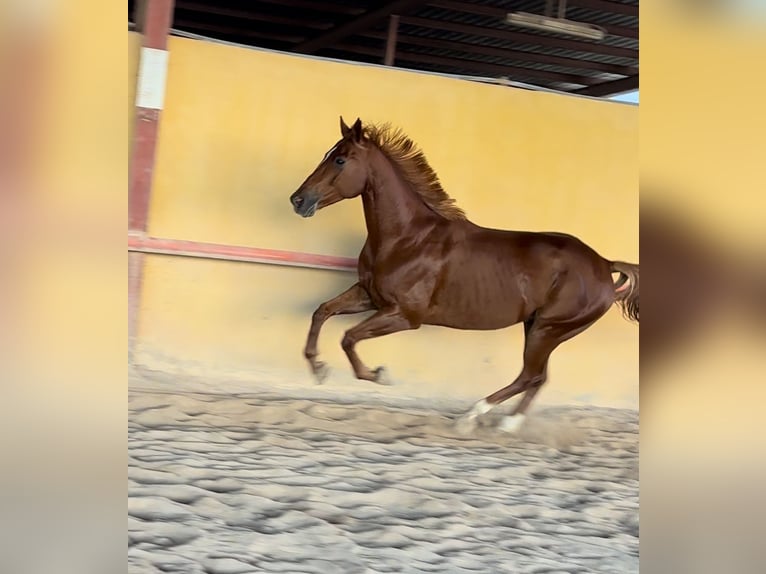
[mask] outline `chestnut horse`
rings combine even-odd
[[[639,265],[606,260],[579,239],[563,233],[544,233],[489,229],[473,224],[443,189],[435,173],[411,138],[388,126],[365,125],[358,119],[350,128],[340,119],[342,137],[325,155],[320,164],[289,199],[296,213],[306,218],[332,204],[361,195],[368,234],[358,261],[358,281],[342,294],[321,304],[313,314],[304,354],[319,383],[328,375],[326,365],[318,360],[317,343],[321,327],[331,316],[376,311],[344,334],[341,344],[357,378],[387,385],[385,368],[369,369],[355,351],[357,342],[427,325],[473,330],[495,330],[523,322],[525,334],[523,368],[515,381],[479,401],[458,422],[458,428],[467,432],[475,426],[476,417],[519,393],[525,393],[513,412],[500,423],[500,429],[511,433],[519,429],[529,405],[545,381],[549,356],[557,346],[587,329],[617,301],[627,319],[639,322]],[[616,284],[611,274],[619,274]]]

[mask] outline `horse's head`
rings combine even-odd
[[[359,196],[364,189],[368,178],[368,169],[366,160],[367,150],[363,143],[364,136],[361,120],[357,119],[351,127],[347,126],[341,116],[340,123],[342,138],[330,149],[317,167],[290,197],[290,201],[296,213],[304,217],[312,217],[318,210],[343,200]]]

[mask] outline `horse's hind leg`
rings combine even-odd
[[[343,314],[353,314],[373,310],[374,306],[367,292],[357,283],[341,294],[330,300],[321,304],[314,312],[304,351],[304,356],[308,360],[312,372],[320,384],[328,376],[328,369],[325,363],[317,360],[318,352],[317,343],[322,326],[332,316]]]
[[[530,332],[535,321],[534,316],[524,322],[525,337],[524,364],[521,372],[512,383],[489,396],[476,402],[470,410],[457,420],[456,427],[459,432],[466,434],[475,430],[477,417],[486,413],[505,400],[517,394],[525,391],[529,386],[534,374],[527,360],[527,356],[530,340]]]
[[[380,367],[371,371],[361,360],[356,352],[355,347],[358,342],[367,339],[379,337],[397,332],[416,328],[396,307],[381,310],[347,331],[343,337],[341,345],[347,356],[357,378],[383,384],[390,384],[386,377],[384,368]]]
[[[554,349],[567,340],[579,334],[596,322],[607,310],[609,306],[605,306],[584,317],[580,317],[567,321],[550,321],[540,317],[536,320],[527,334],[525,342],[524,362],[525,367],[529,364],[535,375],[527,383],[524,394],[510,415],[503,418],[499,426],[500,430],[511,433],[517,432],[521,427],[526,416],[526,412],[536,395],[547,380],[547,368],[550,356]],[[502,389],[486,399],[491,403],[498,404],[511,396],[505,396]]]
[[[519,430],[524,420],[526,411],[533,399],[547,379],[547,368],[550,355],[557,346],[583,331],[601,317],[608,307],[586,316],[566,321],[551,321],[540,315],[525,324],[525,336],[524,361],[521,373],[511,384],[491,394],[474,405],[472,409],[458,421],[458,430],[469,431],[474,427],[477,416],[488,412],[498,405],[524,391],[526,393],[511,415],[503,418],[499,427],[503,431],[513,433]]]
[[[465,434],[472,432],[476,427],[476,421],[477,417],[486,413],[505,400],[527,389],[532,379],[531,375],[525,364],[523,370],[512,383],[474,404],[473,407],[456,421],[456,428],[458,432]],[[498,399],[499,393],[503,393],[502,398]]]

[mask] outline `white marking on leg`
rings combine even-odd
[[[490,404],[486,399],[482,399],[473,405],[473,406],[466,416],[473,418],[485,414],[494,408],[494,405]]]
[[[471,409],[457,420],[456,425],[456,429],[462,434],[467,434],[473,431],[477,427],[476,418],[480,415],[482,415],[490,411],[495,406],[483,399],[473,405]]]
[[[525,418],[525,414],[517,414],[515,415],[507,416],[503,418],[498,427],[501,431],[511,433],[517,433],[521,427]]]

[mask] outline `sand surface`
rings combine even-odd
[[[131,385],[129,400],[129,441],[128,560],[130,573],[173,572],[188,574],[293,573],[417,573],[421,572],[542,573],[566,572],[626,574],[638,571],[638,414],[633,411],[576,407],[552,407],[535,410],[518,438],[494,430],[499,413],[487,414],[474,434],[465,437],[451,427],[458,410],[426,405],[361,404],[346,397],[344,404],[329,398],[302,399],[273,393],[221,395]]]

